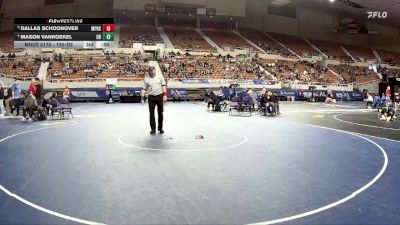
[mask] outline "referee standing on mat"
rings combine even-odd
[[[167,94],[166,81],[162,75],[157,75],[156,72],[155,67],[150,66],[148,73],[146,73],[141,93],[141,104],[144,105],[144,98],[147,91],[148,96],[148,100],[150,116],[150,122],[151,130],[150,134],[156,134],[156,125],[154,112],[157,105],[158,117],[158,131],[162,134],[164,133],[163,128],[163,106],[165,102],[166,104],[167,98]]]

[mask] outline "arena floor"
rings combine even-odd
[[[340,103],[336,104],[285,102],[281,105],[281,115],[274,117],[237,117],[222,113],[208,112],[203,103],[168,103],[165,108],[165,135],[150,136],[149,131],[147,106],[143,108],[138,104],[73,104],[75,118],[67,120],[51,120],[42,122],[24,123],[14,119],[0,119],[0,224],[146,224],[268,224],[272,223],[293,224],[400,224],[400,197],[398,189],[400,181],[400,122],[378,122],[376,111],[364,110],[364,103]],[[196,139],[196,135],[203,135],[205,139]]]

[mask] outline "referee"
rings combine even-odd
[[[166,81],[162,75],[156,75],[155,67],[150,66],[149,70],[144,79],[143,88],[141,92],[141,104],[144,105],[144,98],[147,91],[148,96],[148,100],[150,116],[150,122],[151,130],[150,134],[156,134],[156,125],[154,112],[157,105],[158,117],[158,131],[162,134],[164,133],[163,128],[163,105],[167,100],[167,94]]]

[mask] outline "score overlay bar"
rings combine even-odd
[[[14,48],[70,48],[87,49],[91,49],[110,48],[114,48],[114,41],[15,41],[14,44]]]
[[[114,18],[30,18],[14,18],[14,48],[79,48],[83,49],[114,48]]]

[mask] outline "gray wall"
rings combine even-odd
[[[370,47],[376,49],[381,49],[393,51],[400,53],[400,29],[378,24],[368,23],[367,25],[370,30],[375,30],[379,32],[379,35],[356,34],[340,34],[326,31],[336,29],[338,25],[338,17],[335,15],[303,8],[297,8],[296,13],[298,18],[291,18],[273,15],[268,15],[267,10],[268,6],[265,0],[246,0],[246,17],[242,18],[239,18],[239,26],[242,27],[256,29],[264,31],[288,34],[307,38],[323,40],[357,46]]]
[[[112,0],[78,0],[71,4],[63,4],[52,6],[44,6],[44,0],[3,0],[3,12],[5,16],[13,17],[10,19],[5,19],[2,21],[1,28],[2,31],[7,30],[13,30],[13,18],[17,17],[25,18],[46,17],[113,17],[113,10],[112,8],[113,4]]]

